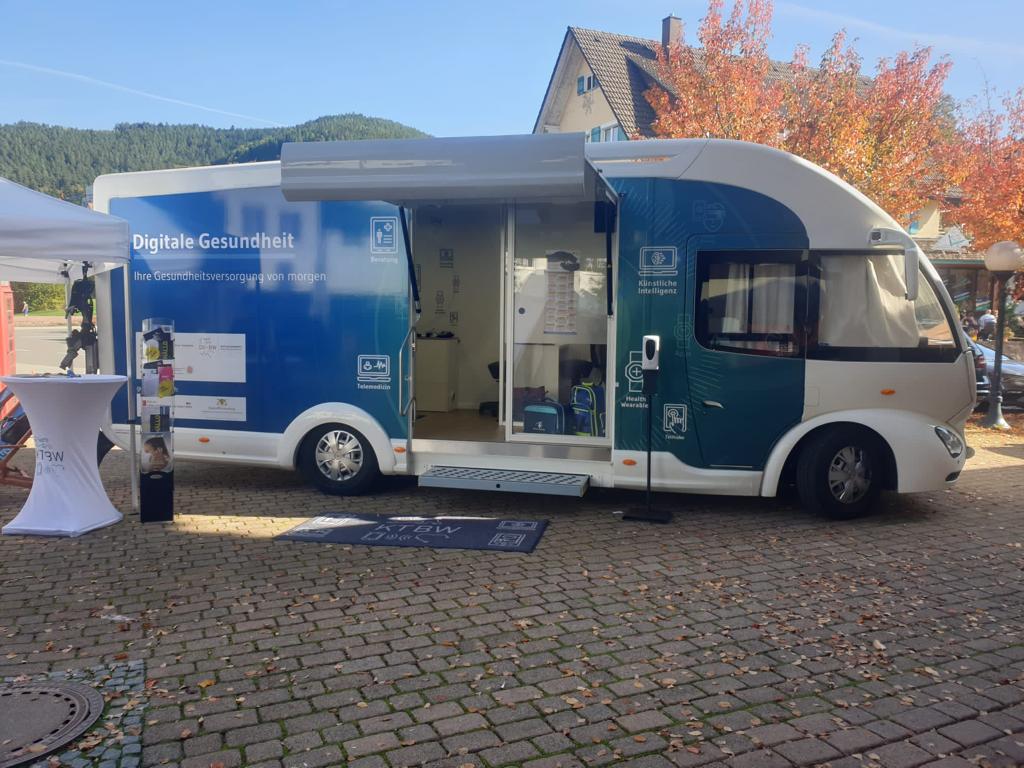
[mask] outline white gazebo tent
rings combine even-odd
[[[124,220],[63,201],[0,178],[0,280],[64,284],[70,287],[70,282],[81,277],[83,264],[87,264],[90,275],[118,268],[125,268],[126,353],[128,382],[128,408],[131,427],[131,463],[132,505],[136,503],[138,481],[136,467],[134,378],[130,314],[130,240],[128,224]]]

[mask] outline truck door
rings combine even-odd
[[[807,251],[764,248],[763,238],[755,250],[747,239],[719,235],[689,238],[688,257],[694,268],[693,336],[686,345],[691,409],[705,467],[761,470],[775,441],[802,418],[804,399]]]

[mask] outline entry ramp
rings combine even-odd
[[[590,477],[586,475],[562,473],[446,466],[431,466],[419,479],[419,485],[425,487],[496,491],[582,497],[589,487]]]

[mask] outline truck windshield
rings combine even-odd
[[[953,329],[931,280],[923,270],[920,274],[918,296],[914,301],[907,301],[902,254],[876,253],[862,255],[820,254],[818,348],[916,350],[905,358],[925,361],[945,359],[958,352]]]

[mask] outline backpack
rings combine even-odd
[[[578,436],[605,436],[605,391],[604,386],[584,381],[572,387],[570,405],[572,413],[572,432]]]

